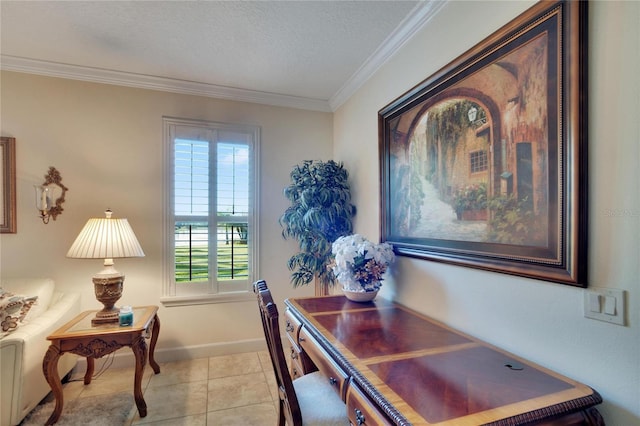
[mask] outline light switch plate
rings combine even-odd
[[[600,294],[592,292],[591,291],[588,295],[589,299],[589,308],[591,312],[600,313],[601,311],[601,298]]]
[[[613,296],[606,296],[605,299],[604,309],[604,313],[608,315],[613,315],[615,316],[617,311],[616,306],[617,298]]]
[[[620,289],[608,288],[591,287],[584,290],[584,316],[588,318],[625,326],[625,291]],[[605,302],[604,310],[594,311],[594,299]]]

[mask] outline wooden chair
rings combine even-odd
[[[291,426],[334,425],[349,425],[346,409],[345,405],[324,376],[319,372],[310,373],[294,380],[290,377],[282,344],[279,322],[278,310],[265,281],[261,280],[254,283],[254,291],[257,295],[258,303],[265,335],[277,383],[279,396],[278,417],[280,426],[287,424]]]

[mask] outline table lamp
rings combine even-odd
[[[95,218],[89,219],[67,253],[67,257],[83,259],[104,259],[104,269],[93,276],[96,299],[103,304],[104,308],[98,312],[92,320],[92,325],[118,322],[119,310],[113,306],[120,298],[122,294],[124,275],[114,268],[113,258],[144,257],[144,253],[127,219],[120,219],[112,218],[112,211],[107,209],[105,218]]]

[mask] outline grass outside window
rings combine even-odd
[[[177,283],[184,282],[198,282],[207,281],[209,278],[208,268],[209,248],[205,245],[201,247],[192,247],[191,250],[187,247],[176,247],[175,252],[175,262],[176,266],[175,277]],[[228,280],[237,279],[246,280],[248,277],[248,249],[246,244],[233,241],[227,244],[225,241],[218,241],[217,248],[217,280]]]

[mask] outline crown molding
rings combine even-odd
[[[0,55],[0,69],[10,71],[107,84],[200,96],[237,101],[325,112],[331,112],[330,106],[326,100],[299,97],[235,88],[147,75],[123,72],[98,68],[86,67],[19,57],[7,55]]]
[[[406,43],[434,17],[442,8],[446,3],[446,1],[436,1],[431,0],[420,2],[378,48],[347,81],[329,100],[331,111],[335,111],[345,102],[384,64]]]
[[[385,63],[407,42],[436,15],[447,2],[429,0],[420,2],[381,45],[328,101],[319,99],[292,96],[209,84],[98,68],[80,66],[8,55],[0,54],[0,69],[10,71],[106,84],[200,96],[229,100],[300,109],[324,112],[334,112],[345,102]]]

